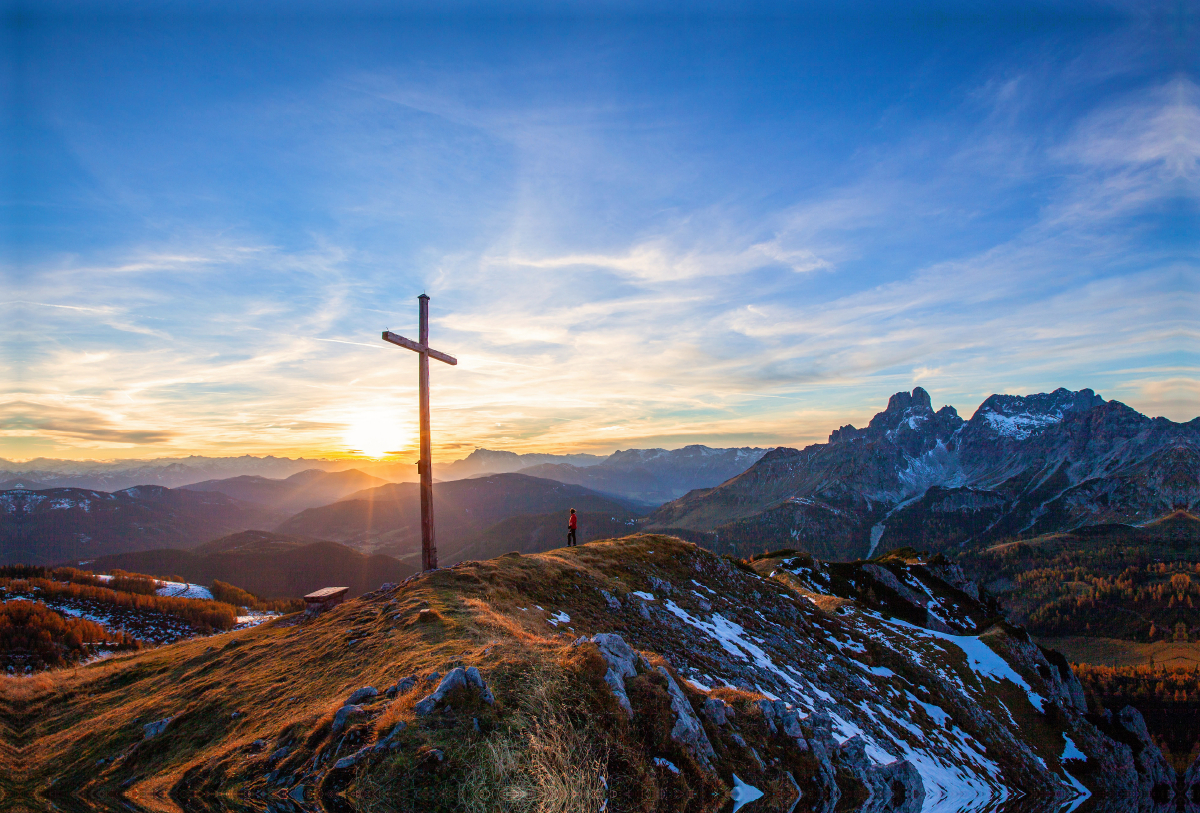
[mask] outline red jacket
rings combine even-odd
[[[576,530],[577,526],[577,515],[572,513],[569,517],[568,526],[570,530]]]

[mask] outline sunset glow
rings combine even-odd
[[[651,20],[529,21],[520,25],[396,18],[341,23],[234,16],[218,38],[174,15],[87,27],[50,14],[20,34],[28,102],[15,122],[19,184],[9,190],[15,241],[0,293],[0,457],[11,459],[263,454],[327,456],[411,450],[416,407],[416,358],[378,339],[384,328],[413,336],[418,294],[430,294],[433,345],[462,361],[432,370],[434,458],[456,459],[478,446],[519,451],[606,451],[634,447],[806,445],[846,422],[864,423],[896,392],[918,384],[967,415],[990,393],[1089,388],[1149,414],[1189,421],[1200,403],[1194,214],[1200,195],[1200,85],[1175,67],[1174,36],[1112,13],[1075,25],[1067,12],[1030,27],[995,25],[969,15],[914,16],[901,25],[809,19],[801,9],[794,18],[746,19],[735,26],[699,15],[662,28]]]

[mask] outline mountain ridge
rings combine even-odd
[[[114,492],[58,487],[41,491],[23,489],[0,492],[0,563],[46,564],[160,547],[188,548],[235,531],[279,523],[282,516],[263,506],[240,501],[218,492],[185,491],[144,484]]]
[[[1200,417],[1184,424],[1145,416],[1118,401],[1106,401],[1088,388],[1075,392],[1063,389],[1028,396],[994,395],[984,401],[969,420],[963,420],[951,406],[934,411],[928,393],[918,386],[910,393],[897,393],[864,429],[846,425],[831,432],[829,442],[796,449],[779,446],[740,475],[713,489],[687,495],[654,511],[646,529],[677,529],[720,549],[743,553],[784,545],[805,547],[828,559],[850,559],[923,539],[930,549],[948,549],[974,538],[1045,532],[1103,521],[1144,521],[1179,507],[1194,507],[1200,499]]]
[[[582,487],[511,472],[434,483],[433,490],[437,545],[445,563],[452,563],[454,552],[472,542],[491,525],[514,516],[561,513],[561,532],[565,538],[567,512],[572,507],[581,512],[596,512],[624,516],[637,507],[628,501],[598,493]],[[327,506],[307,509],[276,526],[277,533],[311,535],[344,543],[366,553],[380,552],[399,557],[414,557],[421,548],[420,513],[418,485],[410,483],[385,485],[353,493]]]
[[[265,599],[299,597],[315,590],[333,585],[350,587],[349,596],[354,597],[375,589],[385,582],[399,582],[417,572],[413,566],[380,554],[367,555],[336,542],[257,531],[243,531],[203,543],[191,549],[158,549],[105,556],[89,561],[86,567],[97,571],[118,569],[165,578],[177,575],[190,582],[206,584],[218,579]]]

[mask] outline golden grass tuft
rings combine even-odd
[[[481,626],[505,633],[525,644],[540,646],[554,646],[560,644],[558,640],[533,629],[533,620],[540,617],[531,613],[530,621],[524,622],[501,612],[490,602],[468,597],[464,602],[465,606],[473,612],[475,619]]]
[[[497,735],[484,740],[478,749],[478,754],[460,787],[458,800],[462,810],[472,813],[493,813],[497,811],[528,811],[532,813],[572,813],[583,810],[600,810],[605,798],[605,759],[577,728],[560,716],[551,716],[535,722],[522,736]]]
[[[766,699],[766,696],[758,692],[754,692],[733,687],[724,686],[713,688],[708,694],[712,697],[719,699],[730,705],[743,705]]]

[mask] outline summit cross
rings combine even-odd
[[[422,571],[437,569],[437,555],[433,507],[430,427],[429,362],[430,357],[451,365],[456,365],[458,359],[429,347],[428,313],[429,297],[423,293],[419,298],[419,321],[418,342],[387,331],[382,332],[383,340],[418,353],[419,362],[420,457],[417,465],[420,477],[420,494],[422,541]]]

